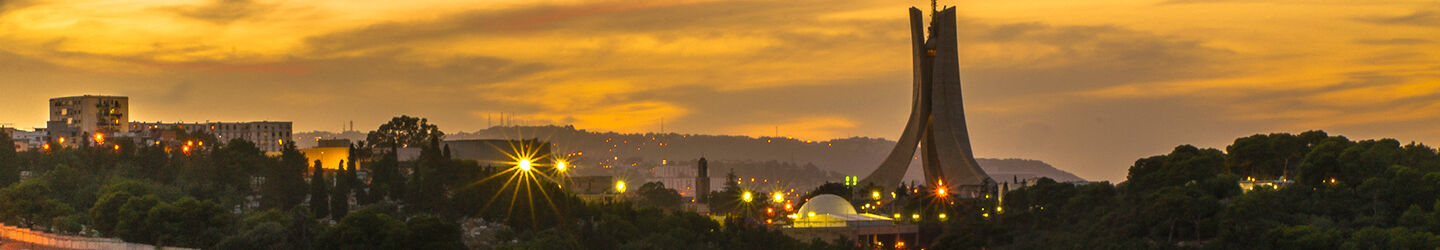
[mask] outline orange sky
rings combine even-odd
[[[911,84],[906,7],[929,5],[928,1],[300,1],[82,1],[2,0],[0,14],[0,121],[24,128],[44,125],[46,98],[69,95],[110,94],[131,96],[133,121],[292,120],[298,131],[336,130],[347,120],[367,128],[397,114],[424,115],[450,131],[483,129],[492,113],[509,112],[528,124],[571,124],[584,129],[635,132],[658,130],[663,117],[668,132],[761,135],[779,134],[813,140],[858,136],[895,138],[904,124]],[[941,1],[960,9],[962,71],[977,156],[1040,159],[1089,179],[1121,180],[1133,159],[1166,152],[1179,143],[1221,148],[1235,138],[1256,133],[1321,129],[1355,138],[1393,137],[1406,142],[1440,142],[1440,1],[1287,0],[1259,1],[1197,0],[1099,1],[1016,0],[1012,1]]]

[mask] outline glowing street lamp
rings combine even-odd
[[[779,192],[775,193],[772,196],[773,201],[777,203],[782,203],[784,200],[784,195],[781,193],[777,193]]]
[[[562,172],[566,171],[567,166],[566,162],[562,160],[563,161],[557,161],[556,168],[557,171]]]
[[[753,201],[753,195],[751,192],[747,191],[742,194],[742,200],[745,202],[749,202]]]
[[[621,193],[624,193],[626,189],[626,185],[624,181],[617,181],[616,184],[616,190]]]
[[[105,140],[104,134],[100,133],[96,133],[94,136],[96,144],[104,144],[104,140]]]
[[[940,196],[944,196],[947,195],[947,188],[943,186],[939,186],[936,190],[936,194]]]
[[[531,170],[531,161],[528,159],[522,159],[518,162],[517,166],[522,170],[527,172]]]
[[[878,200],[881,198],[880,195],[879,191],[872,191],[871,195],[872,199]]]

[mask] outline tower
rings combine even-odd
[[[702,156],[697,163],[697,176],[695,182],[696,191],[695,198],[695,203],[704,203],[708,202],[708,195],[710,192],[710,179],[708,176],[708,165],[707,160]]]
[[[926,184],[932,187],[942,187],[959,191],[981,191],[994,183],[974,159],[965,119],[959,69],[955,8],[951,7],[933,12],[928,39],[924,29],[922,12],[916,8],[910,8],[912,43],[912,54],[914,71],[911,115],[895,147],[878,168],[858,184],[864,186],[871,185],[882,190],[894,190],[901,182],[918,146],[921,151],[921,159]]]

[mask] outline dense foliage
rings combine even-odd
[[[1433,148],[1413,143],[1404,145],[1393,139],[1355,141],[1313,130],[1298,135],[1284,134],[1257,135],[1238,139],[1224,151],[1178,146],[1171,153],[1137,160],[1129,171],[1128,180],[1115,186],[1107,182],[1075,184],[1042,179],[1005,195],[1002,214],[980,222],[960,220],[947,226],[951,228],[935,242],[934,248],[1004,248],[1029,249],[1057,247],[1086,249],[1103,248],[1316,249],[1336,248],[1359,249],[1432,249],[1440,247],[1440,155]],[[1282,178],[1291,181],[1277,188],[1261,185],[1246,193],[1237,184],[1245,180],[1269,181]]]
[[[213,136],[175,131],[179,141],[164,143],[136,143],[127,138],[114,138],[106,144],[20,152],[0,146],[0,220],[6,224],[60,234],[119,238],[129,242],[186,247],[228,249],[456,249],[471,247],[519,249],[573,249],[579,246],[596,249],[834,249],[832,242],[801,242],[760,226],[713,220],[694,213],[678,212],[684,201],[677,192],[658,183],[646,183],[619,200],[587,203],[568,193],[542,172],[521,172],[515,168],[452,158],[449,149],[438,146],[444,134],[421,118],[399,117],[376,130],[380,143],[359,142],[352,146],[351,157],[332,170],[311,162],[290,143],[276,156],[268,156],[253,144],[243,140],[219,141]],[[421,148],[415,160],[400,161],[395,149],[406,145]]]

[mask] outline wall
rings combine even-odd
[[[34,246],[38,248],[81,249],[109,249],[132,250],[153,250],[158,248],[151,245],[125,242],[119,239],[111,238],[94,238],[51,234],[0,224],[0,244],[7,245],[23,245]],[[180,250],[185,248],[163,247],[162,249]]]

